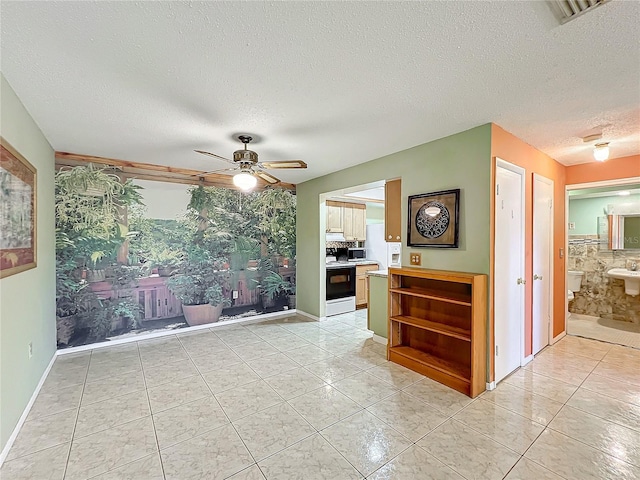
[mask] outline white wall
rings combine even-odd
[[[4,278],[0,280],[0,450],[4,447],[16,425],[56,349],[55,294],[54,192],[54,151],[5,78],[0,73],[0,134],[10,144],[37,169],[37,267],[33,269]],[[33,358],[28,358],[28,343],[33,343]]]

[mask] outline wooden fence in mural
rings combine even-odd
[[[151,276],[138,279],[137,286],[130,288],[116,289],[107,281],[92,283],[90,288],[101,298],[131,298],[141,306],[141,317],[143,321],[162,319],[183,316],[181,303],[166,286],[167,277]],[[239,272],[233,285],[229,281],[224,285],[223,290],[225,297],[232,300],[232,307],[259,306],[261,301],[259,288],[255,288],[243,272]],[[280,267],[277,272],[285,279],[295,285],[295,268]],[[233,291],[237,291],[237,298],[233,299]]]

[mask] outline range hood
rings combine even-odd
[[[343,233],[326,233],[326,242],[346,242],[346,240]]]

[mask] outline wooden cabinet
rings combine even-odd
[[[395,180],[387,181],[385,185],[385,238],[387,242],[401,242],[401,237],[402,226],[401,217],[401,182],[400,178]]]
[[[362,241],[366,240],[366,206],[363,204],[355,204],[343,202],[326,201],[327,213],[327,226],[326,231],[330,233],[343,233],[346,241]]]
[[[343,222],[344,228],[344,236],[347,241],[362,241],[366,240],[366,206],[362,204],[353,204],[345,203],[344,206]]]
[[[326,204],[327,211],[326,212],[326,218],[327,226],[326,231],[330,233],[339,233],[343,232],[343,212],[344,210],[342,202],[327,201]]]
[[[368,295],[368,288],[367,277],[366,272],[374,270],[378,270],[379,268],[378,264],[374,264],[370,265],[356,265],[356,307],[364,307],[367,305]]]
[[[411,268],[390,268],[388,277],[389,293],[389,330],[388,359],[427,376],[473,398],[485,390],[486,380],[486,337],[487,275],[479,274]]]
[[[366,241],[366,206],[360,204],[352,208],[352,226],[353,236],[356,241]]]
[[[366,275],[356,275],[356,307],[361,307],[367,305],[368,291],[366,279]]]

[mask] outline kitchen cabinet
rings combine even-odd
[[[328,201],[326,203],[327,212],[326,210],[327,225],[326,232],[331,233],[343,233],[346,241],[362,241],[366,240],[366,206],[363,204],[358,204],[342,202]]]
[[[353,232],[355,240],[360,241],[366,241],[366,205],[358,205],[354,208],[352,208],[353,217],[352,220]]]
[[[343,215],[344,236],[347,241],[362,241],[366,240],[366,206],[362,204],[355,204],[345,203]]]
[[[366,272],[373,270],[378,270],[379,268],[378,264],[373,264],[369,265],[356,265],[356,307],[364,307],[367,305],[368,295],[368,288],[367,277]]]
[[[397,179],[395,180],[387,181],[385,185],[385,238],[387,242],[400,242],[402,226],[401,221],[401,179]]]
[[[343,202],[326,201],[326,220],[327,226],[326,231],[330,233],[341,233],[344,231],[343,226],[343,210],[344,212]]]

